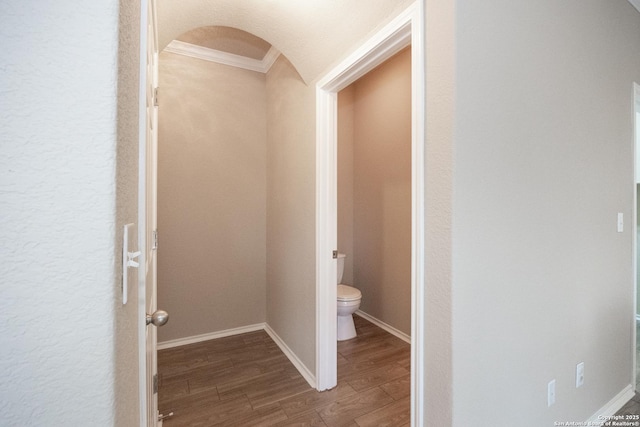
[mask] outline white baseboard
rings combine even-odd
[[[264,323],[251,325],[215,332],[177,339],[158,343],[157,349],[160,350],[211,340],[260,330],[264,330],[273,340],[296,368],[299,372],[312,388],[316,389],[316,381],[315,377],[306,367],[295,354],[268,324]]]
[[[259,323],[261,324],[256,324],[209,333],[167,341],[159,342],[156,349],[160,350],[196,343],[214,339],[256,331],[265,329],[265,323]]]
[[[633,385],[631,384],[627,386],[617,395],[590,418],[585,425],[602,425],[607,419],[607,418],[612,416],[624,406],[635,394]]]
[[[354,313],[365,319],[400,339],[410,344],[411,344],[411,337],[403,332],[391,326],[368,314],[359,310]]]
[[[267,333],[274,341],[308,383],[312,388],[316,389],[316,378],[306,367],[295,354],[268,324],[266,324],[264,329]]]

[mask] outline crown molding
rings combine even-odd
[[[176,40],[174,40],[163,50],[167,52],[200,59],[221,64],[258,72],[263,73],[267,73],[280,54],[273,46],[272,46],[263,59],[259,60],[229,53],[192,44]]]
[[[269,70],[275,62],[280,55],[280,52],[277,50],[272,46],[269,50],[265,55],[261,62],[263,65],[264,71],[265,69],[264,73],[268,72]]]

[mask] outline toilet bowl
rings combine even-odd
[[[359,308],[362,296],[361,292],[357,288],[340,283],[343,275],[345,254],[338,254],[337,277],[337,340],[341,341],[355,338],[357,334],[355,328],[352,314]]]

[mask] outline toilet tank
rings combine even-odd
[[[344,263],[346,255],[344,254],[339,253],[337,257],[337,280],[336,284],[340,284],[341,283],[344,271]]]

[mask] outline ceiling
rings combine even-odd
[[[245,31],[229,27],[217,26],[208,26],[194,29],[187,32],[177,37],[177,40],[183,42],[223,52],[241,56],[262,61],[271,47],[268,42]]]
[[[386,24],[412,4],[413,0],[218,0],[158,0],[157,6],[159,46],[161,50],[176,39],[253,58],[262,54],[267,45],[271,45],[291,62],[305,82],[311,83]],[[243,30],[237,33],[228,28]]]

